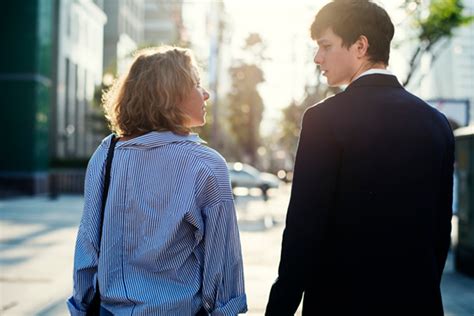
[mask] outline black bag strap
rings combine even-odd
[[[100,247],[102,235],[104,216],[106,203],[108,195],[108,191],[110,183],[110,177],[112,161],[114,155],[114,151],[118,138],[117,139],[113,133],[112,135],[111,142],[108,150],[105,171],[104,184],[103,188],[102,197],[102,203],[100,220],[99,233],[99,239],[98,248],[100,254]]]
[[[99,234],[98,253],[100,257],[100,247],[102,236],[102,232],[104,216],[106,203],[110,181],[111,166],[114,153],[115,146],[118,139],[114,134],[112,134],[111,141],[107,154],[103,189],[102,196],[102,204],[100,218]],[[99,316],[101,313],[101,298],[99,284],[97,274],[95,293],[90,304],[89,305],[86,312],[86,316]]]

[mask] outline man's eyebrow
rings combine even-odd
[[[330,41],[329,40],[322,38],[324,39],[317,40],[318,45],[325,44],[325,43],[329,43]]]

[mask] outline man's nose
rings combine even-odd
[[[320,54],[319,50],[318,50],[315,55],[313,60],[315,64],[320,65],[322,62],[321,54]]]

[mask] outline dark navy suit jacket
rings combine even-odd
[[[294,315],[304,292],[303,315],[443,315],[440,282],[450,242],[454,145],[453,134],[445,117],[435,109],[403,88],[394,76],[376,74],[361,77],[349,85],[346,90],[308,109],[304,115],[294,172],[294,180],[283,239],[278,279],[272,287],[266,315]]]

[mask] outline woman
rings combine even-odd
[[[195,134],[190,133],[190,128],[205,125],[205,102],[210,96],[200,85],[198,71],[193,56],[189,50],[167,46],[140,51],[127,74],[105,95],[104,104],[107,119],[118,138],[112,162],[110,182],[104,216],[99,256],[100,216],[105,163],[112,136],[105,138],[90,160],[86,175],[84,211],[78,233],[74,264],[74,295],[67,301],[71,315],[84,315],[95,293],[95,279],[98,274],[102,308],[115,315],[194,315],[198,313],[217,315],[234,315],[247,311],[243,279],[243,270],[239,236],[229,179],[225,160],[215,151],[203,145],[203,141]]]

